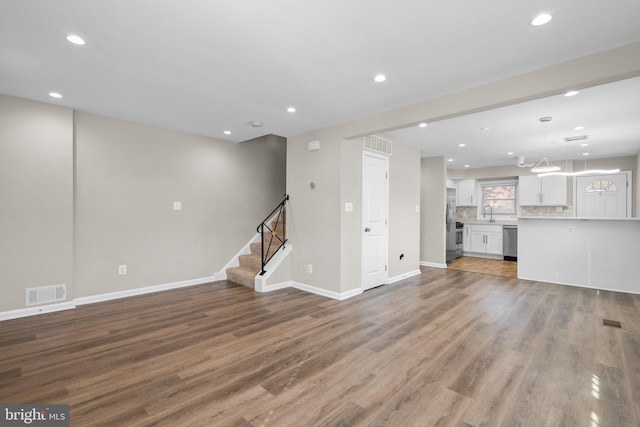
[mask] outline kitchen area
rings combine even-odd
[[[476,179],[447,180],[447,240],[446,261],[448,268],[470,271],[485,272],[510,277],[517,277],[518,245],[518,217],[522,215],[542,216],[542,214],[567,215],[571,213],[567,201],[567,190],[568,182],[566,176],[537,177],[536,174],[516,177]]]

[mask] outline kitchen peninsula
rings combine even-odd
[[[518,217],[519,236],[518,241],[518,277],[523,279],[640,294],[640,218],[599,219],[595,218],[555,217]]]

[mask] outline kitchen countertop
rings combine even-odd
[[[519,220],[523,219],[540,220],[575,220],[598,221],[640,221],[640,217],[615,218],[604,218],[582,217],[560,217],[538,216],[523,216],[518,218]]]
[[[490,223],[488,219],[484,220],[475,218],[463,218],[455,220],[464,224],[473,225],[517,225],[518,223],[516,219],[510,220],[496,220]]]

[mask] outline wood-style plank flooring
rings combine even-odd
[[[456,260],[447,266],[449,269],[502,276],[517,278],[517,262],[465,256]]]
[[[637,426],[640,419],[640,296],[578,288],[444,269],[424,269],[420,276],[375,289],[341,302],[291,289],[261,295],[239,285],[222,282],[79,307],[75,310],[0,322],[0,403],[70,403],[72,426],[340,426]],[[602,318],[621,321],[622,329],[602,325]]]

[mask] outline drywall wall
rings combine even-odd
[[[2,290],[0,301],[0,312],[25,308],[25,288],[61,284],[67,284],[67,301],[73,297],[73,115],[71,109],[0,95],[0,283]]]
[[[420,254],[420,234],[421,226],[420,221],[421,177],[421,163],[419,150],[395,142],[393,146],[393,154],[390,165],[390,179],[389,184],[390,188],[389,227],[389,278],[401,276],[419,270]],[[405,255],[400,259],[401,254]]]
[[[3,202],[0,206],[0,281],[3,288],[0,312],[25,309],[25,288],[67,283],[67,300],[212,277],[255,233],[256,225],[283,199],[286,182],[286,140],[272,135],[237,144],[94,115],[56,106],[0,95],[0,189]],[[127,265],[127,275],[118,275],[118,265]],[[175,201],[182,202],[182,211],[172,210]]]
[[[584,219],[564,218],[560,219],[526,218],[518,221],[518,277],[523,279],[572,285],[640,294],[640,263],[638,263],[638,243],[640,239],[640,220],[634,219]]]
[[[414,272],[419,269],[420,215],[416,208],[420,203],[420,153],[417,149],[393,142],[393,153],[389,158],[389,162],[388,277],[393,278]],[[341,249],[340,272],[341,283],[340,292],[344,293],[361,288],[362,278],[362,174],[363,140],[359,138],[354,140],[341,140],[341,202],[339,207],[341,218]],[[345,210],[345,203],[350,203],[353,209],[350,213]],[[398,259],[401,253],[405,254],[403,260]]]
[[[434,266],[444,266],[446,262],[446,231],[445,227],[446,219],[446,161],[443,156],[421,159],[421,170],[420,229],[420,262]]]
[[[340,293],[340,258],[341,254],[340,243],[340,186],[341,174],[340,165],[341,151],[340,138],[330,132],[319,132],[314,134],[289,138],[287,142],[287,191],[290,196],[287,223],[287,233],[295,249],[291,255],[291,277],[294,281]],[[309,151],[307,145],[312,140],[320,140],[320,150]]]
[[[634,185],[634,201],[635,199],[633,217],[640,217],[640,178],[639,174],[640,170],[640,151],[636,156],[636,165],[635,174],[633,174],[634,178],[633,177]]]
[[[281,138],[269,137],[237,144],[84,113],[76,113],[76,260],[77,298],[213,276],[255,234],[256,226],[281,200],[285,192],[285,142]],[[118,265],[127,265],[127,275],[118,275]],[[181,202],[182,210],[173,210],[173,202]]]

